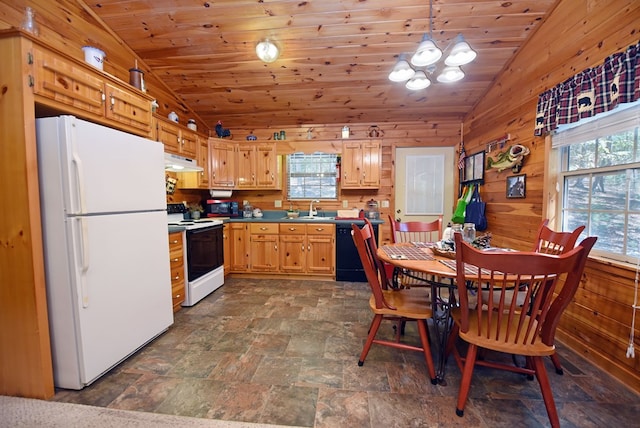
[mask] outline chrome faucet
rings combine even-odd
[[[313,205],[314,203],[318,203],[321,201],[317,200],[311,200],[310,204],[309,213],[309,217],[313,217],[317,215],[317,211],[315,209],[314,211]]]

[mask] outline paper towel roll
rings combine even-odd
[[[232,193],[232,190],[221,189],[223,190],[210,189],[209,192],[212,198],[226,198],[231,197]]]

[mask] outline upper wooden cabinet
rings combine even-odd
[[[32,56],[34,77],[33,88],[36,100],[41,104],[60,109],[86,119],[112,126],[142,136],[151,137],[152,127],[151,97],[136,90],[131,86],[74,59],[66,57],[34,43]]]
[[[341,185],[342,189],[358,189],[369,188],[374,189],[380,187],[381,153],[381,144],[377,141],[350,141],[342,143],[341,172]]]
[[[276,151],[276,145],[273,143],[266,143],[248,144],[240,143],[236,145],[236,175],[237,179],[235,188],[240,190],[245,189],[279,189],[281,185],[280,174],[280,167]]]
[[[210,189],[210,162],[208,138],[198,134],[194,134],[196,138],[196,158],[198,165],[203,168],[203,171],[198,172],[178,173],[178,187],[182,188],[197,189],[195,188],[206,189]]]
[[[189,129],[167,119],[161,118],[156,116],[157,136],[157,140],[163,143],[165,148],[165,152],[167,152],[183,156],[192,159],[197,157],[197,133]]]
[[[211,188],[233,188],[235,185],[235,163],[236,156],[235,149],[236,145],[220,139],[210,139],[209,143],[210,163],[211,168],[210,177]]]

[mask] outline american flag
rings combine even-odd
[[[464,166],[466,155],[463,142],[461,142],[460,145],[460,151],[458,163],[458,167],[460,170],[464,168]]]

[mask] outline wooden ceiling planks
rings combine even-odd
[[[465,80],[452,84],[433,83],[426,91],[410,92],[403,84],[390,82],[387,77],[401,53],[415,51],[424,33],[429,31],[429,2],[425,0],[331,0],[320,1],[264,0],[180,0],[104,0],[86,5],[141,58],[145,65],[208,124],[222,118],[231,127],[272,126],[307,123],[343,123],[355,120],[372,123],[399,120],[423,120],[427,117],[462,118],[480,98],[496,76],[555,4],[556,0],[528,0],[504,2],[457,0],[434,0],[433,36],[439,46],[444,50],[460,32],[478,53],[475,63],[462,67],[467,75]],[[273,64],[263,64],[255,55],[255,44],[264,37],[270,37],[282,48],[281,57]]]

